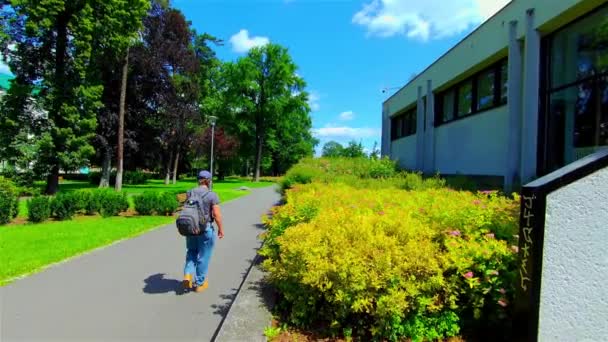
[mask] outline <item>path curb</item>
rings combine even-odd
[[[266,342],[267,339],[264,335],[264,329],[271,325],[272,317],[271,311],[275,303],[275,292],[269,285],[264,282],[265,273],[261,268],[261,263],[264,259],[257,254],[240,287],[235,299],[231,305],[227,314],[220,326],[218,334],[213,341],[218,342]]]

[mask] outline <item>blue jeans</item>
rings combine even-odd
[[[184,275],[190,274],[192,277],[195,287],[203,284],[206,278],[210,260],[216,239],[216,235],[215,230],[211,224],[208,224],[202,235],[194,236],[186,236],[186,245],[187,249],[186,254],[186,261],[184,269]]]

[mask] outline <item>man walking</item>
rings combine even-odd
[[[183,284],[186,289],[193,289],[197,292],[203,292],[208,286],[207,271],[217,236],[220,240],[224,237],[222,218],[219,205],[220,201],[218,195],[210,190],[210,184],[212,180],[212,174],[208,171],[201,171],[198,175],[198,186],[187,193],[188,200],[194,194],[202,198],[201,209],[207,223],[206,227],[201,227],[202,231],[201,235],[186,237],[186,244],[187,250]],[[217,235],[213,225],[214,220],[218,228]]]

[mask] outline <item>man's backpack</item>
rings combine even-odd
[[[195,236],[203,234],[202,228],[206,227],[208,220],[204,213],[203,206],[204,204],[203,199],[211,192],[208,191],[201,195],[201,193],[197,191],[192,191],[192,192],[179,214],[176,220],[176,225],[179,233],[183,236]]]

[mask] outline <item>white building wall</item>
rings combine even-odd
[[[606,250],[608,243],[608,167],[548,195],[544,237],[542,277],[540,303],[538,341],[606,341],[608,337],[608,256]]]
[[[506,105],[498,108],[440,126],[435,129],[435,161],[436,171],[442,174],[457,174],[503,176],[507,157],[508,127],[508,109]]]
[[[391,151],[390,158],[398,162],[399,167],[410,170],[415,170],[417,165],[416,151],[417,149],[417,140],[416,135],[409,136],[392,141],[391,146]]]

